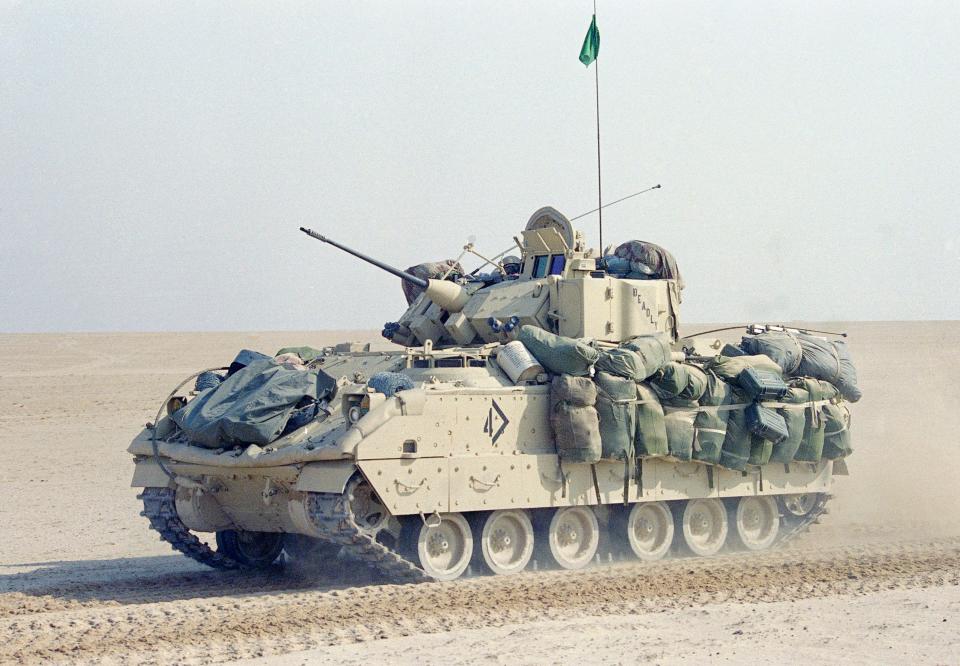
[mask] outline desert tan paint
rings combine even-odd
[[[197,530],[223,529],[222,515],[194,495],[212,496],[233,525],[246,530],[311,532],[303,523],[301,502],[306,491],[341,493],[350,477],[359,469],[394,516],[516,508],[535,508],[624,503],[624,471],[629,502],[799,493],[828,491],[831,480],[831,463],[770,464],[745,474],[695,462],[644,459],[639,485],[636,476],[620,462],[597,463],[598,499],[590,464],[566,464],[561,467],[553,444],[548,415],[549,398],[546,386],[506,387],[500,391],[462,389],[451,382],[388,399],[361,419],[356,428],[375,428],[359,440],[350,460],[311,462],[299,468],[290,466],[218,471],[215,466],[175,464],[174,469],[185,478],[200,482],[205,488],[180,488],[177,508],[207,507],[206,513],[196,508],[186,513],[185,523]],[[133,485],[167,485],[169,480],[148,456],[138,461]]]
[[[675,339],[680,295],[676,280],[621,280],[597,271],[593,254],[567,220],[551,208],[535,212],[521,236],[523,268],[520,278],[486,287],[432,282],[400,318],[406,349],[386,354],[337,349],[326,358],[322,369],[341,380],[341,400],[326,421],[310,425],[262,450],[250,448],[241,457],[168,443],[160,447],[177,481],[171,481],[152,457],[148,431],[142,432],[129,449],[137,457],[133,486],[178,487],[177,504],[192,529],[220,530],[227,521],[245,530],[314,533],[304,507],[307,492],[341,493],[358,469],[393,515],[613,504],[701,498],[824,492],[830,488],[833,463],[768,465],[744,474],[705,464],[646,459],[638,476],[619,462],[559,465],[549,421],[549,385],[514,386],[496,364],[497,348],[505,341],[490,321],[516,316],[520,321],[568,336],[616,343],[644,333],[667,332]],[[406,372],[419,386],[389,399],[366,388],[366,379],[379,369]],[[534,257],[565,257],[559,274],[534,276]],[[710,338],[686,342],[707,356],[717,353],[718,345]],[[366,399],[370,410],[352,425],[345,420],[350,408]],[[460,367],[448,367],[459,358]]]

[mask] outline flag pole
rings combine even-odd
[[[599,95],[599,66],[598,57],[594,60],[595,76],[596,123],[597,133],[597,158],[598,192],[598,204],[599,250],[602,256],[604,249],[603,243],[602,220],[602,211],[603,207],[602,200],[601,157],[600,150],[600,118]],[[594,23],[596,20],[596,0],[594,0]]]

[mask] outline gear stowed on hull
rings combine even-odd
[[[224,442],[220,450],[198,446],[172,416],[198,394],[170,396],[165,417],[143,431],[129,447],[136,464],[133,485],[142,488],[143,516],[177,551],[219,570],[261,567],[276,561],[284,548],[291,558],[337,558],[347,566],[367,567],[395,583],[454,579],[469,569],[512,574],[530,564],[577,569],[613,551],[646,560],[681,552],[710,556],[729,546],[762,551],[797,536],[825,512],[834,474],[847,471],[842,458],[770,462],[768,457],[734,470],[670,451],[651,457],[629,452],[626,460],[575,462],[561,458],[554,435],[550,378],[558,373],[548,356],[497,357],[522,330],[534,330],[582,345],[594,357],[643,336],[664,335],[669,347],[662,362],[683,365],[694,376],[723,345],[715,338],[677,339],[678,313],[682,284],[674,259],[661,248],[636,246],[621,256],[597,257],[564,216],[549,208],[537,210],[518,239],[521,255],[517,271],[418,278],[336,244],[354,255],[414,283],[421,291],[401,318],[383,331],[397,347],[381,352],[357,345],[319,350],[297,368],[323,376],[328,387],[302,425],[264,445]],[[812,429],[821,428],[821,406],[840,401],[821,397],[800,404],[768,403],[773,410],[810,409]],[[686,407],[718,414],[748,406],[729,399],[717,407]],[[201,542],[193,532],[216,532],[216,549]],[[666,399],[665,412],[685,409]],[[389,372],[389,381],[368,381]]]

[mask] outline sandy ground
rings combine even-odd
[[[532,572],[509,578],[473,578],[443,585],[369,585],[359,577],[320,581],[287,572],[254,575],[211,572],[172,552],[147,529],[129,482],[131,466],[125,447],[174,384],[198,368],[222,365],[241,347],[272,351],[282,346],[370,338],[361,333],[0,335],[0,662],[201,663],[251,658],[256,663],[537,663],[567,661],[599,663],[701,663],[709,658],[736,664],[759,659],[812,663],[960,663],[960,510],[958,439],[951,426],[954,375],[960,370],[959,323],[860,323],[847,326],[866,398],[853,409],[856,452],[850,461],[851,477],[839,479],[828,519],[784,550],[751,556],[733,554],[707,560],[674,560],[653,565],[615,564],[577,573]]]
[[[955,663],[960,647],[960,635],[950,623],[960,617],[960,586],[942,588],[933,596],[928,589],[885,591],[862,595],[839,594],[825,599],[804,598],[781,602],[700,604],[691,608],[628,615],[615,613],[569,620],[537,621],[478,630],[458,630],[432,635],[385,639],[363,645],[349,644],[237,662],[248,665],[269,663],[281,666],[387,663],[412,666],[423,663],[480,664],[541,664],[552,660],[565,663],[755,664],[760,660],[776,663],[839,663],[873,665],[879,663]]]

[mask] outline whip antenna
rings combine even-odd
[[[652,190],[662,188],[660,183],[621,198],[609,203],[602,205],[598,208],[593,209],[571,218],[567,218],[571,221],[574,221],[605,208],[609,207]]]

